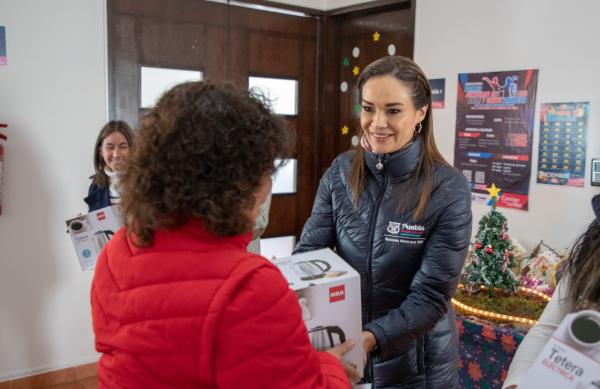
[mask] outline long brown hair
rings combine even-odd
[[[407,190],[422,190],[416,210],[413,215],[414,220],[418,219],[422,214],[429,198],[432,188],[432,178],[433,168],[436,163],[448,165],[436,146],[433,134],[433,129],[431,103],[431,88],[425,75],[419,66],[409,58],[398,56],[389,56],[378,59],[367,66],[359,77],[358,82],[359,98],[362,102],[362,89],[365,83],[372,77],[391,76],[395,78],[408,88],[411,93],[412,100],[415,110],[427,106],[428,108],[422,123],[422,130],[416,136],[422,137],[423,143],[423,151]],[[352,189],[355,201],[357,207],[359,199],[366,186],[367,178],[365,159],[365,150],[358,144],[350,173],[349,182]],[[408,205],[405,199],[399,199],[399,209],[405,209]],[[364,135],[364,130],[359,126],[359,137]],[[420,183],[422,179],[422,187]]]
[[[275,170],[274,160],[290,156],[296,136],[287,122],[271,113],[262,100],[252,92],[239,89],[229,84],[208,80],[200,82],[187,82],[174,87],[163,95],[153,109],[142,118],[133,154],[129,156],[127,168],[121,178],[121,200],[124,222],[136,245],[147,246],[152,243],[154,230],[182,227],[190,218],[200,219],[206,229],[219,236],[233,236],[252,229],[254,221],[249,219],[244,211],[255,205],[255,194],[261,184],[261,178]]]
[[[568,299],[574,306],[589,303],[593,305],[600,306],[600,225],[598,220],[594,220],[588,227],[586,231],[579,236],[571,250],[565,275],[569,280]]]
[[[115,132],[119,132],[126,138],[129,149],[133,148],[133,142],[134,136],[133,132],[127,123],[119,120],[120,121],[110,121],[104,125],[99,133],[95,144],[94,153],[94,166],[95,172],[92,178],[95,185],[102,188],[109,186],[108,177],[105,172],[106,164],[101,153],[101,149],[104,139]]]

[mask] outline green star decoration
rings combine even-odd
[[[354,108],[356,113],[360,113],[361,109],[361,105],[357,103],[358,104],[355,104]]]
[[[350,64],[350,62],[348,58],[346,57],[344,57],[342,63],[343,66],[348,67]]]

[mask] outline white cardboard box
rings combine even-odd
[[[519,385],[519,389],[570,389],[583,389],[600,388],[600,342],[598,341],[591,345],[580,342],[573,334],[573,324],[582,318],[588,313],[596,317],[596,323],[600,323],[600,313],[591,311],[581,311],[566,316],[561,323]],[[591,337],[599,337],[598,332]],[[595,331],[599,331],[600,327],[596,326]]]
[[[353,339],[356,344],[353,349],[344,356],[345,360],[356,366],[358,372],[362,375],[364,367],[363,360],[360,282],[360,276],[353,268],[328,248],[276,259],[272,261],[279,268],[298,297],[304,321],[312,344],[318,350],[326,350],[347,340]]]
[[[121,212],[119,206],[111,206],[95,211],[67,220],[66,222],[71,239],[78,257],[81,268],[83,271],[94,269],[97,258],[102,249],[115,233],[122,225]]]

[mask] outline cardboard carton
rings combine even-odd
[[[347,340],[353,339],[356,343],[355,347],[345,355],[344,359],[355,366],[361,375],[363,371],[363,357],[361,311],[360,278],[359,274],[341,258],[329,249],[323,249],[272,260],[288,281],[290,287],[297,295],[308,334],[312,344],[318,350],[326,350]]]
[[[67,220],[66,222],[71,239],[78,257],[81,268],[83,271],[94,269],[98,255],[114,234],[122,225],[120,208],[117,206],[110,206],[93,212]]]
[[[519,385],[519,389],[566,389],[570,388],[579,389],[600,389],[600,313],[588,310],[570,314],[565,317]]]

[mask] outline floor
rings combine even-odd
[[[96,363],[83,365],[37,375],[18,379],[10,381],[0,382],[0,389],[90,389],[94,389],[98,388],[98,379],[96,369]]]

